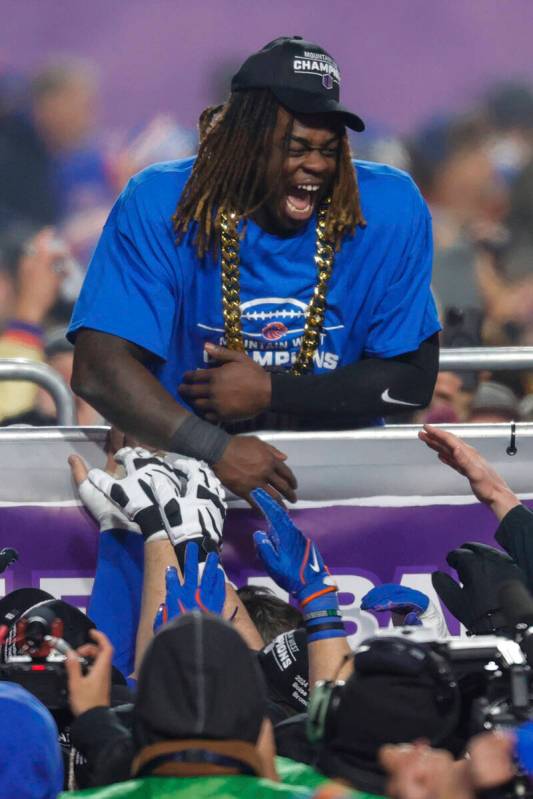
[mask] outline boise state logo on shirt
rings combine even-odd
[[[243,337],[251,338],[257,341],[275,342],[290,338],[303,333],[305,323],[307,307],[304,302],[291,298],[273,298],[255,299],[241,304],[241,321]]]
[[[294,298],[264,297],[241,303],[241,330],[245,349],[249,356],[262,366],[283,367],[289,368],[294,363],[302,342],[308,306],[300,300]],[[331,352],[321,352],[319,347],[315,357],[318,366],[328,369],[335,369],[338,363],[338,355]],[[197,327],[224,335],[224,328],[199,323]],[[325,325],[322,332],[343,327],[343,325],[331,327]],[[217,343],[224,344],[226,340],[221,336]]]

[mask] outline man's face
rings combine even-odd
[[[327,115],[303,115],[294,118],[288,144],[285,139],[290,117],[287,111],[280,107],[273,137],[273,144],[266,170],[266,188],[268,196],[265,206],[256,217],[259,224],[265,223],[275,231],[289,232],[297,229],[309,220],[322,200],[330,191],[336,172],[343,129]]]

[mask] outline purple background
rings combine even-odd
[[[315,539],[333,575],[352,574],[366,577],[375,584],[400,581],[403,574],[415,572],[430,573],[439,567],[449,571],[445,563],[446,552],[466,541],[476,540],[491,544],[497,523],[490,511],[482,505],[441,505],[396,508],[339,506],[319,509],[293,511],[291,515],[299,527]],[[6,591],[28,586],[39,587],[40,577],[93,577],[95,572],[98,532],[87,512],[80,508],[0,507],[0,546],[14,546],[19,552],[21,559],[2,576],[6,579]],[[251,534],[256,529],[264,527],[263,521],[250,510],[232,510],[227,521],[223,561],[229,576],[238,585],[244,584],[251,575],[265,574],[255,556]],[[458,633],[458,624],[447,616],[451,633]],[[343,603],[359,607],[360,596]],[[86,607],[85,597],[78,604]],[[63,597],[75,601],[71,594]]]
[[[195,4],[180,0],[57,0],[0,0],[0,71],[5,64],[28,71],[57,53],[70,53],[93,59],[100,65],[103,81],[103,119],[106,124],[135,126],[158,111],[172,111],[183,125],[193,126],[200,110],[213,100],[213,72],[226,69],[276,36],[299,34],[317,40],[337,58],[344,77],[343,94],[345,102],[365,118],[400,131],[408,131],[434,113],[466,105],[489,81],[520,75],[532,77],[531,34],[533,27],[533,3],[529,0],[448,0],[440,3],[423,0],[331,0],[322,3],[317,0],[271,0],[268,4],[242,0],[205,0]]]

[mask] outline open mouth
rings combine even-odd
[[[296,221],[304,221],[311,217],[315,209],[319,193],[320,186],[315,184],[300,184],[289,188],[284,198],[285,211],[288,217]]]

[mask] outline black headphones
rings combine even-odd
[[[456,680],[445,658],[429,646],[397,637],[390,636],[371,639],[364,643],[356,652],[345,655],[333,679],[316,683],[309,700],[306,732],[309,742],[314,744],[329,740],[335,735],[335,721],[345,683],[337,681],[337,677],[347,660],[353,657],[355,674],[386,674],[400,676],[416,676],[426,671],[432,675],[436,683],[436,690],[434,697],[439,713],[449,715],[449,721],[436,737],[431,741],[431,745],[437,745],[447,737],[457,724],[460,710],[460,695]]]

